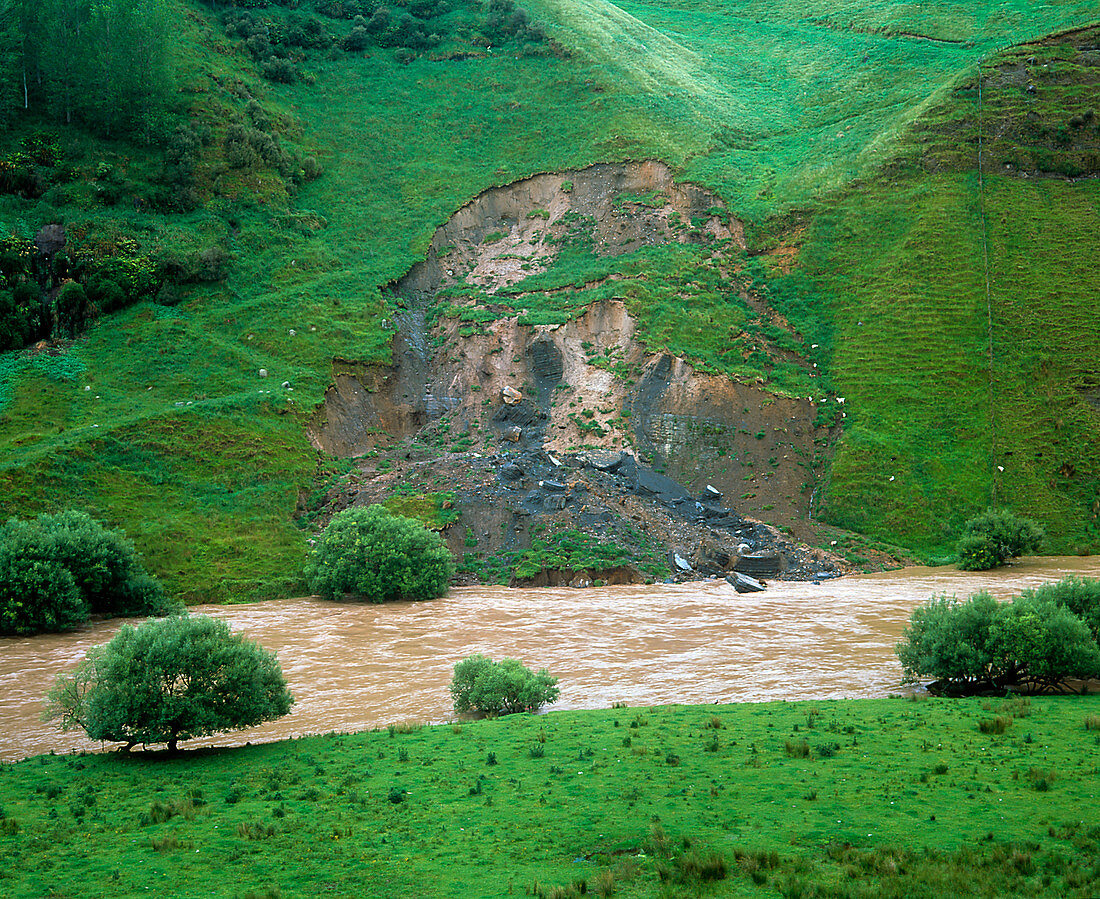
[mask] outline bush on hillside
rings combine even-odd
[[[986,570],[999,566],[1009,559],[1038,550],[1045,538],[1045,532],[1038,523],[1030,519],[1022,518],[1007,510],[990,510],[968,520],[964,526],[962,535],[956,545],[957,565],[961,570]]]
[[[481,654],[475,654],[456,664],[450,689],[456,713],[473,712],[494,715],[535,711],[558,698],[557,678],[553,677],[544,669],[534,673],[517,660],[507,658],[498,663]]]
[[[26,634],[63,630],[77,626],[91,614],[135,616],[164,614],[172,607],[159,584],[145,571],[132,544],[121,531],[107,529],[83,512],[72,510],[56,514],[44,514],[29,523],[12,518],[0,530],[0,634]]]
[[[59,719],[61,728],[83,727],[90,739],[124,742],[127,749],[138,743],[165,743],[175,751],[178,741],[252,726],[287,715],[293,702],[275,654],[231,631],[224,621],[203,616],[180,616],[151,621],[136,628],[126,624],[110,643],[93,649],[72,675],[59,677],[48,699],[47,717]]]
[[[413,519],[391,513],[381,505],[348,509],[334,516],[309,556],[305,574],[310,591],[329,599],[338,599],[347,593],[372,602],[431,599],[443,595],[455,570],[453,559],[442,538]]]
[[[1100,672],[1100,648],[1085,622],[1069,609],[1048,598],[1024,595],[1002,605],[983,592],[963,602],[941,596],[914,610],[904,636],[895,649],[908,681],[915,681],[923,677],[932,677],[943,692],[966,693],[1005,687],[1063,688],[1069,679],[1093,677]]]

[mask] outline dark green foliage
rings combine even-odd
[[[131,542],[120,531],[107,529],[83,512],[73,510],[53,515],[44,514],[29,523],[11,519],[0,531],[0,632],[25,634],[66,629],[77,626],[92,613],[110,615],[142,615],[163,614],[170,606],[159,584],[146,573]]]
[[[535,711],[558,698],[557,678],[550,676],[545,669],[533,672],[514,659],[504,659],[498,663],[481,654],[475,654],[456,664],[450,689],[456,713],[475,712],[493,715]]]
[[[293,701],[274,653],[268,651],[239,634],[232,634],[224,621],[203,616],[192,617],[178,616],[148,622],[136,628],[127,624],[110,643],[92,650],[72,675],[60,677],[49,697],[49,716],[60,719],[62,728],[81,726],[91,739],[135,743],[167,743],[172,750],[180,740],[253,726],[286,715]]]
[[[81,597],[71,573],[59,562],[49,557],[35,541],[21,535],[0,541],[0,635],[26,635],[67,630],[76,627],[88,618],[88,607]]]
[[[1100,581],[1072,576],[1055,583],[1050,583],[1023,592],[1022,598],[1032,598],[1043,601],[1049,601],[1066,608],[1085,622],[1095,639],[1100,643]]]
[[[992,661],[988,647],[989,631],[998,610],[997,602],[987,592],[981,592],[960,603],[955,597],[940,596],[932,598],[927,604],[914,609],[903,637],[896,650],[907,678],[914,680],[921,675],[938,680],[961,683],[973,679],[985,679]]]
[[[1009,559],[1038,550],[1045,537],[1042,527],[1033,520],[1019,517],[1007,510],[990,510],[969,520],[964,524],[963,534],[956,546],[959,568],[965,570],[986,570],[999,566]]]
[[[1085,623],[1066,608],[1046,599],[1022,596],[1000,608],[991,628],[989,644],[995,680],[1000,683],[1018,683],[1045,686],[1056,686],[1071,677],[1089,677],[1100,674],[1100,649]]]
[[[18,72],[24,77],[26,107],[63,123],[81,122],[107,136],[146,137],[169,106],[172,91],[168,60],[169,37],[168,12],[162,0],[151,0],[137,4],[124,0],[107,0],[95,3],[13,3]]]
[[[1060,687],[1073,678],[1088,678],[1100,673],[1100,649],[1085,623],[1068,609],[1050,599],[1028,594],[1001,605],[986,593],[979,593],[962,602],[941,596],[914,610],[903,641],[895,648],[908,680],[932,676],[946,692],[963,692],[1007,686]]]
[[[414,520],[390,513],[381,505],[344,510],[333,517],[308,558],[305,575],[310,591],[329,599],[337,599],[346,594],[372,602],[431,599],[444,594],[455,569],[453,560],[442,538]]]

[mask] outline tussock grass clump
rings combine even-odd
[[[676,864],[681,882],[695,882],[708,883],[726,879],[728,871],[727,863],[724,855],[717,851],[711,851],[704,854],[691,850],[678,857]]]
[[[999,735],[1004,733],[1011,725],[1014,718],[1010,715],[1000,715],[990,719],[980,719],[978,723],[978,729],[981,733],[991,735]]]
[[[165,823],[178,815],[188,821],[193,820],[195,806],[190,797],[164,803],[156,800],[151,804],[147,812],[142,815],[140,822],[143,827]]]
[[[242,822],[237,825],[236,832],[238,837],[252,841],[260,841],[272,838],[277,832],[276,827],[272,824],[265,824],[261,821],[254,822]]]
[[[787,740],[784,744],[784,749],[787,756],[793,758],[808,758],[810,754],[810,746],[806,739],[800,740]]]
[[[1032,766],[1025,774],[1025,778],[1032,788],[1039,792],[1048,792],[1054,784],[1059,778],[1059,773],[1053,769],[1041,768]]]

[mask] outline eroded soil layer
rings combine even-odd
[[[333,383],[309,427],[315,447],[335,457],[362,457],[358,471],[329,490],[321,518],[349,504],[380,501],[400,490],[454,491],[458,521],[444,532],[472,577],[479,561],[524,551],[541,535],[574,529],[666,562],[673,576],[719,575],[740,569],[765,576],[828,577],[847,569],[842,560],[800,544],[791,535],[810,540],[814,497],[835,432],[817,425],[818,405],[810,399],[777,396],[764,387],[701,371],[685,358],[646,347],[624,302],[602,298],[560,324],[526,324],[523,313],[503,314],[470,328],[459,318],[441,315],[437,296],[457,284],[473,285],[484,295],[516,283],[538,267],[551,265],[569,222],[586,215],[596,252],[614,255],[644,246],[690,239],[742,245],[742,230],[717,197],[693,185],[675,184],[666,165],[646,162],[543,175],[484,193],[461,209],[435,234],[426,260],[393,286],[404,309],[397,317],[391,365],[367,366],[339,359],[334,364]],[[645,573],[619,571],[548,571],[535,578],[540,583],[637,580]],[[673,225],[685,217],[696,225],[688,232]],[[771,559],[754,567],[751,556]],[[610,468],[593,460],[617,459]],[[659,478],[661,490],[646,488]]]

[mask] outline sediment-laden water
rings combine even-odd
[[[472,653],[520,658],[531,668],[545,667],[560,678],[559,709],[602,708],[619,701],[635,705],[882,696],[900,689],[901,670],[893,651],[913,608],[939,592],[964,596],[984,588],[1000,598],[1072,574],[1100,578],[1100,557],[1030,559],[994,572],[969,574],[950,568],[913,568],[815,583],[776,583],[765,593],[739,595],[722,580],[675,585],[525,590],[491,587],[461,588],[434,602],[381,605],[351,605],[300,599],[236,606],[205,606],[192,610],[221,618],[277,653],[297,703],[289,716],[266,726],[185,745],[227,745],[333,731],[353,731],[403,721],[441,721],[451,717],[448,687],[454,663]],[[0,759],[11,760],[45,752],[101,748],[78,732],[62,733],[41,718],[44,697],[57,674],[73,668],[91,646],[110,640],[122,622],[98,622],[73,633],[24,639],[0,638]]]

